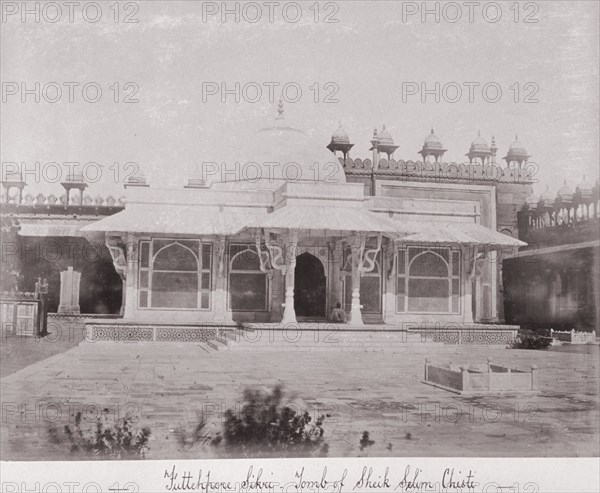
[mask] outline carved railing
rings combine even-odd
[[[574,200],[572,203],[562,203],[557,201],[554,206],[542,206],[532,209],[527,206],[523,208],[522,214],[524,218],[524,225],[527,230],[540,229],[551,227],[574,224],[590,221],[597,221],[600,216],[599,214],[600,204],[597,199],[595,202],[579,202]]]

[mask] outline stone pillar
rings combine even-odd
[[[354,326],[364,326],[361,310],[362,306],[360,303],[360,280],[361,274],[359,269],[359,265],[362,261],[362,259],[358,257],[361,252],[360,248],[362,239],[359,237],[354,237],[350,243],[352,255],[352,273],[351,277],[352,281],[352,294],[351,307],[349,319],[349,323]]]
[[[78,272],[74,271],[72,266],[69,266],[67,270],[60,273],[60,300],[58,310],[58,314],[65,315],[76,315],[80,314],[79,299],[79,294],[81,274]]]
[[[330,310],[326,315],[329,317],[333,308],[339,303],[343,306],[342,277],[343,248],[341,242],[331,241],[328,245],[328,250],[331,260],[329,269],[330,279],[330,285],[331,291],[329,295],[329,304]]]
[[[398,247],[394,242],[389,242],[382,251],[382,270],[383,292],[384,303],[383,304],[383,320],[386,324],[395,322],[396,316],[397,292],[396,294],[397,284],[397,261],[398,263],[397,252]]]
[[[214,317],[214,321],[225,323],[233,323],[232,313],[228,308],[228,293],[226,289],[226,276],[227,270],[225,265],[226,259],[226,244],[225,237],[220,237],[218,243],[213,244],[213,264],[215,267],[215,286],[213,303]]]
[[[469,376],[469,365],[467,362],[467,364],[460,366],[461,374],[461,390],[465,391],[469,389],[469,381],[470,383]]]
[[[464,295],[463,299],[464,317],[464,323],[473,323],[472,296],[472,283],[473,279],[469,276],[467,276],[464,283]]]
[[[475,312],[473,315],[474,322],[479,322],[482,318],[483,306],[483,287],[481,277],[476,275],[474,278],[475,284],[476,289],[474,294],[475,298]]]
[[[137,275],[139,258],[138,249],[138,240],[130,232],[126,238],[125,250],[126,254],[126,276],[125,280],[126,298],[126,303],[124,313],[123,311],[124,318],[135,318],[135,312],[138,301],[138,294],[137,290],[138,274]]]
[[[472,285],[475,273],[474,256],[478,253],[472,247],[464,246],[461,249],[461,254],[463,265],[462,273],[464,271],[464,276],[462,280],[463,286],[463,294],[462,298],[463,308],[463,319],[465,324],[473,323],[472,295]]]
[[[296,259],[297,243],[298,239],[296,230],[289,233],[289,239],[285,253],[286,257],[285,262],[286,266],[285,275],[285,295],[284,310],[282,324],[297,323],[294,305],[294,293],[295,273]]]
[[[111,256],[115,269],[122,281],[122,300],[119,315],[124,316],[127,299],[126,295],[127,287],[126,281],[127,271],[127,264],[125,250],[119,242],[119,239],[114,237],[106,237],[105,243]]]
[[[121,278],[122,282],[122,299],[121,306],[119,311],[119,315],[122,317],[124,316],[126,303],[126,280]]]

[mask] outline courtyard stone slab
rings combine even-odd
[[[510,394],[463,397],[422,384],[424,355],[406,353],[284,352],[206,352],[194,343],[85,344],[22,369],[2,379],[2,447],[4,460],[72,459],[66,443],[58,444],[49,441],[49,430],[72,424],[77,410],[84,412],[83,428],[91,431],[100,412],[106,408],[108,423],[131,416],[138,427],[150,426],[152,433],[148,458],[157,459],[215,456],[216,450],[207,447],[183,448],[177,438],[182,429],[192,430],[205,413],[208,435],[221,431],[224,410],[241,408],[243,390],[249,387],[267,390],[281,383],[290,406],[307,411],[314,417],[326,413],[325,434],[330,456],[442,456],[449,455],[480,456],[597,456],[599,435],[598,346],[538,351],[512,350],[496,347],[456,347],[427,355],[434,363],[463,362],[482,366],[490,355],[495,362],[525,369],[536,363],[539,373],[539,395]],[[368,431],[375,443],[365,451],[358,450],[362,431]]]

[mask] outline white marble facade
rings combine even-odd
[[[363,184],[346,182],[343,168],[333,155],[319,151],[313,156],[304,133],[278,120],[275,125],[260,130],[247,149],[236,152],[247,157],[234,172],[223,173],[211,163],[208,174],[191,186],[174,189],[148,187],[142,182],[128,188],[126,210],[81,229],[90,241],[107,243],[125,286],[123,319],[139,323],[288,322],[328,319],[337,302],[345,309],[347,324],[354,326],[371,323],[391,325],[458,322],[497,321],[497,282],[496,249],[515,248],[522,243],[496,232],[495,186],[382,180],[376,183],[374,196],[366,196]],[[278,163],[293,163],[296,171],[291,179]],[[253,169],[252,179],[243,176],[243,162]]]

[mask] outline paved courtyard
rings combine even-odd
[[[564,456],[597,456],[599,439],[599,346],[560,347],[546,351],[509,350],[498,347],[475,347],[457,346],[455,351],[429,355],[433,362],[484,364],[489,354],[496,362],[528,369],[531,364],[538,364],[540,395],[463,397],[422,384],[424,354],[368,352],[208,352],[194,344],[159,343],[153,344],[83,343],[77,347],[37,362],[1,379],[2,414],[2,460],[77,459],[69,454],[68,445],[52,443],[48,430],[72,423],[74,412],[83,411],[85,428],[91,430],[101,409],[107,408],[109,423],[129,415],[137,421],[136,426],[149,426],[152,433],[148,458],[158,459],[214,456],[214,450],[207,447],[182,448],[177,429],[192,429],[204,409],[209,434],[221,429],[221,411],[239,406],[243,390],[248,387],[269,388],[281,383],[291,404],[314,415],[329,413],[324,425],[330,456]],[[361,452],[358,444],[363,431],[368,431],[374,444]]]

